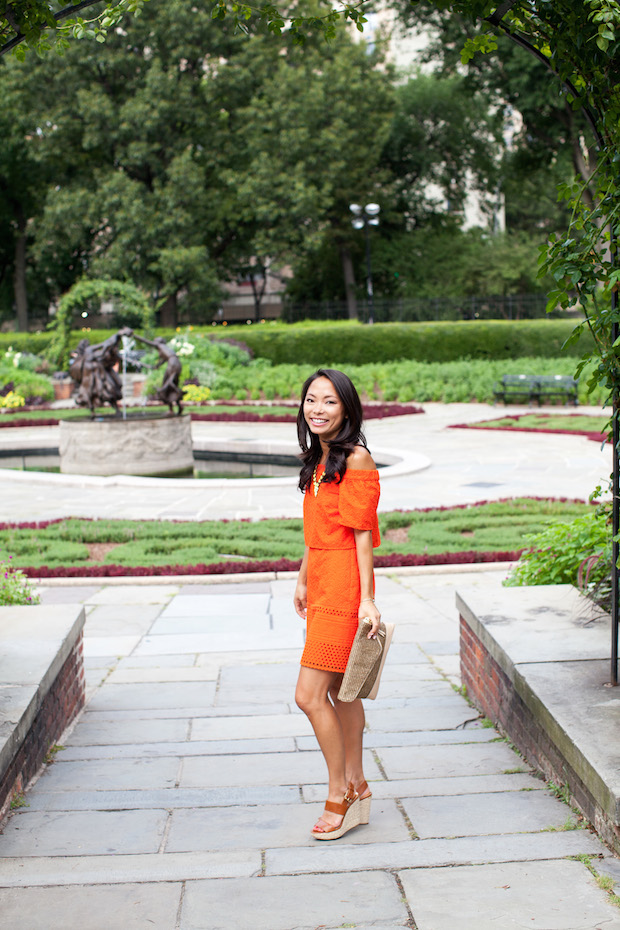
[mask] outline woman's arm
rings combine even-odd
[[[306,545],[298,576],[296,588],[294,595],[294,606],[297,613],[302,619],[306,619],[307,597],[307,577],[308,555],[308,548]]]
[[[369,618],[372,622],[372,627],[367,638],[376,638],[381,615],[374,601],[374,591],[373,568],[374,563],[372,539],[372,531],[354,529],[358,568],[360,579],[360,602],[358,614],[358,618]]]

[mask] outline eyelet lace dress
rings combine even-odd
[[[301,659],[301,666],[335,672],[344,672],[358,624],[358,612],[360,601],[360,584],[354,529],[372,531],[373,548],[380,545],[377,511],[380,491],[378,470],[347,469],[342,482],[321,483],[316,496],[311,484],[304,495],[304,536],[308,550],[307,603],[307,627],[305,647]],[[323,473],[323,466],[319,466],[318,477]]]

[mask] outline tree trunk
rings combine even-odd
[[[357,304],[355,290],[355,281],[353,265],[351,254],[349,248],[345,245],[341,245],[340,252],[344,279],[347,308],[347,314],[349,319],[358,319]]]
[[[17,315],[17,329],[24,332],[28,330],[28,301],[26,283],[26,260],[27,250],[26,219],[20,204],[16,209],[16,239],[14,259],[14,296]]]
[[[173,328],[177,326],[177,296],[175,292],[166,298],[160,309],[160,318],[159,325],[162,327],[169,327]]]

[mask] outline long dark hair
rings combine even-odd
[[[317,378],[324,377],[332,383],[336,393],[344,408],[344,418],[340,431],[336,437],[328,442],[329,452],[325,467],[325,482],[341,481],[346,471],[347,456],[360,444],[366,447],[366,440],[362,430],[363,412],[361,402],[356,389],[349,377],[341,371],[333,369],[319,369],[307,379],[302,388],[300,405],[297,417],[297,432],[299,444],[302,451],[299,457],[302,463],[298,487],[303,491],[310,485],[315,467],[319,464],[322,454],[322,448],[318,437],[310,431],[304,416],[304,407],[306,396],[311,385]]]

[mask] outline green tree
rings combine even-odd
[[[380,50],[372,51],[343,32],[328,46],[312,43],[302,50],[289,41],[283,45],[272,36],[256,36],[248,41],[246,53],[237,55],[224,64],[212,89],[220,98],[220,149],[226,156],[219,175],[224,188],[219,260],[223,275],[249,266],[251,256],[257,257],[259,265],[278,268],[323,248],[337,255],[344,281],[353,282],[352,250],[356,241],[350,222],[350,202],[381,199],[388,174],[381,166],[381,153],[388,131],[393,99],[391,71],[385,67]],[[353,286],[349,290],[350,315],[355,315]]]
[[[68,169],[57,175],[52,171],[49,184],[36,190],[40,215],[31,227],[32,255],[51,283],[52,296],[58,297],[85,271],[92,276],[132,280],[153,294],[161,307],[163,323],[175,324],[179,298],[186,308],[208,315],[218,303],[219,290],[215,268],[208,251],[208,222],[216,207],[210,189],[209,134],[214,115],[206,103],[204,63],[229,54],[234,41],[212,22],[210,14],[190,9],[182,0],[147,6],[144,17],[132,23],[131,35],[120,30],[86,59],[78,43],[68,48],[64,57],[30,62],[25,74],[39,91],[25,106],[43,158],[50,165],[66,165]],[[23,65],[7,61],[0,79],[0,89]]]
[[[457,75],[446,77],[420,74],[396,89],[396,108],[383,154],[383,161],[393,176],[397,200],[395,207],[410,227],[423,223],[425,217],[448,213],[454,218],[464,219],[463,210],[468,189],[482,194],[493,210],[498,178],[498,165],[502,124],[486,94],[471,91],[463,77]]]
[[[466,194],[473,189],[479,193],[488,205],[488,222],[491,226],[497,201],[500,122],[484,94],[469,94],[462,78],[419,75],[394,86],[392,113],[377,164],[383,182],[375,196],[382,208],[380,227],[372,230],[372,261],[375,290],[383,296],[464,296],[463,279],[454,269],[456,257],[471,240],[461,234]],[[345,296],[342,279],[324,241],[305,253],[294,265],[295,273],[287,289],[287,296],[294,302],[341,299]],[[352,235],[349,220],[345,219],[352,258],[358,268],[364,262],[363,237],[359,232]],[[534,246],[529,250],[530,280],[535,279],[537,252]],[[484,281],[480,279],[476,294],[483,294]],[[347,216],[347,209],[344,203],[342,219]]]

